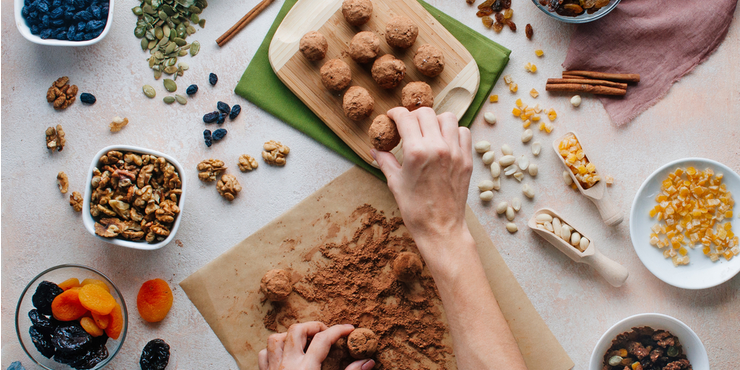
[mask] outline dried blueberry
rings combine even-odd
[[[229,105],[221,101],[218,101],[217,104],[217,109],[227,115],[230,113],[230,109]]]
[[[213,112],[211,112],[204,115],[203,118],[204,123],[213,123],[217,121],[218,120],[219,112],[215,111]]]
[[[87,347],[92,341],[92,336],[85,331],[79,324],[78,322],[74,322],[74,324],[66,326],[59,326],[51,333],[51,340],[58,354],[65,356],[79,354],[83,354]]]
[[[186,91],[187,95],[191,96],[198,92],[198,86],[195,84],[189,85]]]
[[[218,76],[214,73],[210,73],[209,78],[209,83],[214,86],[215,86],[218,81]]]
[[[163,370],[166,368],[169,361],[170,353],[170,346],[161,339],[154,339],[146,344],[142,352],[140,360],[140,365],[142,370]]]
[[[96,100],[95,96],[89,93],[82,93],[80,96],[80,101],[83,103],[89,104],[93,104],[97,101]]]
[[[220,129],[218,129],[213,132],[212,137],[214,141],[218,141],[222,139],[226,136],[227,132],[227,130],[222,128]]]
[[[227,115],[224,113],[219,113],[218,116],[217,123],[219,124],[223,124]]]
[[[241,108],[240,105],[234,105],[231,109],[231,113],[229,114],[229,118],[232,120],[236,118],[240,113],[241,112]]]
[[[50,358],[55,355],[55,347],[53,344],[50,334],[39,331],[35,326],[30,326],[29,333],[32,341],[37,350],[45,357]]]
[[[37,288],[32,298],[32,302],[35,308],[41,313],[47,315],[51,315],[51,304],[55,297],[63,292],[63,290],[55,284],[51,282],[47,281],[42,281]]]
[[[212,134],[210,130],[206,129],[205,131],[204,129],[204,137],[205,143],[207,147],[211,147],[212,143]]]
[[[40,313],[35,308],[29,311],[28,315],[30,319],[33,326],[40,332],[49,333],[57,326],[58,322]]]

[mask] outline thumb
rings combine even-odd
[[[401,170],[401,166],[396,158],[392,153],[384,151],[378,151],[374,149],[371,152],[371,154],[378,164],[381,170],[387,178],[395,175]]]
[[[375,361],[371,359],[367,359],[369,360],[359,360],[354,362],[347,366],[345,370],[369,370],[373,368],[375,364]]]

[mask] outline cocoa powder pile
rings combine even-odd
[[[417,280],[405,283],[398,281],[392,273],[392,263],[400,252],[419,253],[413,240],[407,233],[396,232],[403,224],[401,217],[389,218],[366,203],[352,213],[362,218],[361,226],[355,230],[351,239],[341,243],[327,243],[318,247],[324,259],[310,262],[312,269],[304,276],[298,278],[294,285],[294,290],[302,299],[293,299],[283,302],[270,302],[272,307],[262,320],[268,330],[278,331],[278,324],[287,329],[292,323],[319,320],[330,326],[337,324],[352,324],[359,328],[367,328],[376,333],[379,339],[377,352],[374,357],[376,364],[375,369],[437,369],[454,367],[454,359],[437,289],[431,276],[424,272]],[[353,361],[346,349],[346,341],[342,340],[330,352],[330,359],[324,362],[322,370],[343,369]]]

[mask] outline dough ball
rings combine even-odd
[[[320,33],[316,31],[312,31],[305,34],[300,40],[299,47],[300,52],[310,61],[317,61],[324,58],[328,49],[328,44],[326,38]]]
[[[364,359],[369,358],[375,354],[378,344],[378,339],[376,334],[372,330],[364,328],[357,328],[350,333],[347,339],[347,344],[351,356],[355,359]]]
[[[403,79],[406,73],[406,67],[403,61],[396,59],[392,54],[386,54],[375,60],[373,64],[371,71],[372,76],[378,85],[384,88],[389,89],[395,88]]]
[[[342,12],[347,22],[354,26],[359,26],[368,22],[372,16],[373,8],[372,2],[369,0],[344,0],[342,6]]]
[[[418,27],[410,18],[403,16],[396,16],[389,21],[386,26],[386,41],[390,46],[405,49],[411,47],[417,38],[419,31]]]
[[[397,279],[404,282],[411,282],[420,278],[423,267],[420,256],[415,253],[409,252],[401,252],[393,262],[392,270]]]
[[[273,269],[266,273],[261,280],[260,289],[269,301],[282,301],[286,299],[292,291],[292,284],[290,280],[290,275],[285,270]]]
[[[440,50],[429,44],[425,44],[418,48],[413,60],[416,67],[423,75],[430,77],[435,77],[442,73],[445,65],[444,56]]]
[[[380,38],[373,32],[367,31],[363,31],[356,34],[352,39],[350,45],[349,53],[352,59],[359,63],[367,63],[374,59],[378,54],[380,43]]]
[[[381,114],[374,119],[368,131],[368,134],[374,147],[380,151],[390,151],[398,145],[401,139],[394,121],[390,119],[387,115]]]
[[[367,117],[372,113],[374,106],[374,100],[367,90],[365,88],[358,86],[352,86],[345,92],[343,99],[343,107],[345,115],[352,120],[357,121],[361,120]]]
[[[419,81],[409,83],[402,89],[402,105],[410,111],[416,110],[421,107],[433,107],[434,98],[431,87],[427,83]]]
[[[339,59],[332,59],[328,61],[321,67],[320,72],[322,82],[327,89],[334,91],[341,91],[348,87],[351,81],[351,71],[349,66],[343,61]]]

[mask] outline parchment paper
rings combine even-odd
[[[180,285],[211,327],[241,369],[257,369],[257,352],[265,347],[267,338],[272,332],[264,328],[262,320],[271,304],[260,303],[259,283],[263,274],[270,269],[279,268],[292,270],[295,276],[300,276],[311,268],[308,260],[319,258],[318,247],[328,241],[342,240],[350,237],[359,216],[352,214],[355,209],[366,203],[383,212],[388,217],[400,217],[396,203],[386,184],[360,168],[353,167],[299,204],[185,279]],[[574,364],[536,311],[472,211],[467,207],[466,219],[477,246],[492,289],[515,337],[529,370],[564,370],[572,368]],[[449,368],[455,369],[454,362]]]

